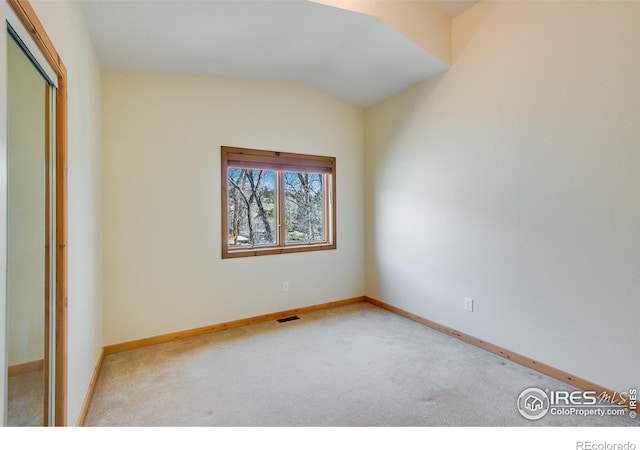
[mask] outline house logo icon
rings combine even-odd
[[[523,391],[518,398],[517,405],[518,410],[523,417],[530,420],[537,420],[545,416],[548,412],[550,403],[548,395],[543,390],[536,388],[528,388]]]
[[[543,408],[543,404],[542,400],[535,396],[531,394],[525,399],[525,407],[531,411],[537,411],[542,409]]]

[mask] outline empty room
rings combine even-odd
[[[0,46],[1,233],[0,318],[1,423],[8,426],[163,427],[491,427],[620,429],[607,440],[638,445],[637,391],[640,381],[640,3],[635,1],[135,0],[1,0],[6,26]]]

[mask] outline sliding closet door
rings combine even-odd
[[[51,325],[54,294],[51,247],[53,199],[51,185],[52,130],[54,89],[44,77],[32,59],[19,43],[20,38],[12,35],[7,40],[7,222],[7,279],[6,284],[7,326],[8,390],[7,423],[11,426],[38,426],[49,425],[51,399]]]
[[[0,0],[0,15],[6,28],[0,32],[0,362],[0,425],[67,425],[67,237],[67,72],[61,58],[28,0]]]

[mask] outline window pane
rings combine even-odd
[[[321,242],[325,240],[324,225],[324,219],[325,215],[324,204],[323,173],[285,172],[284,178],[285,192],[285,213],[286,233],[285,237],[286,243],[306,243]]]
[[[275,172],[270,170],[239,168],[228,168],[227,172],[228,180],[228,232],[229,236],[228,243],[229,248],[253,247],[257,245],[276,244],[276,217]]]

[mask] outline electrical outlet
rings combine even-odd
[[[289,291],[289,281],[283,281],[282,288],[282,290],[286,292],[287,291]]]
[[[464,308],[466,311],[473,312],[473,299],[468,297],[465,297],[464,300]]]

